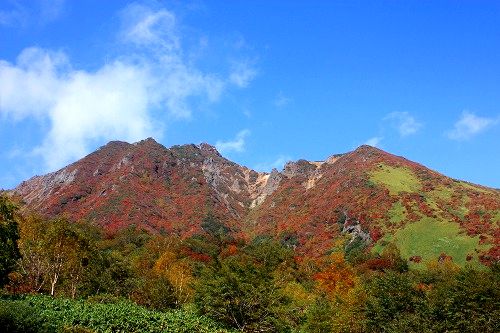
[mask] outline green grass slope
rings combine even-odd
[[[407,259],[418,257],[418,261],[424,263],[435,260],[444,255],[451,257],[455,263],[461,266],[470,265],[478,266],[481,259],[489,259],[488,252],[497,248],[498,219],[500,212],[498,191],[484,188],[463,182],[451,180],[445,177],[440,178],[432,178],[403,166],[394,166],[380,163],[369,173],[370,181],[389,192],[395,201],[384,217],[377,222],[384,235],[373,247],[373,252],[380,252],[385,245],[391,242],[396,244],[400,250],[403,257]]]

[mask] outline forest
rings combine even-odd
[[[209,214],[200,222],[204,232],[184,239],[168,234],[151,234],[134,225],[109,235],[87,221],[72,221],[62,216],[51,220],[20,209],[21,205],[3,194],[0,198],[0,326],[3,332],[307,332],[500,332],[500,266],[497,262],[487,266],[458,266],[450,257],[443,255],[417,269],[400,256],[398,247],[390,244],[380,253],[374,253],[342,237],[332,241],[331,249],[326,256],[308,257],[297,254],[293,234],[278,238],[259,234],[251,239],[237,239],[216,216]]]

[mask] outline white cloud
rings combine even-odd
[[[50,52],[35,48],[29,48],[22,51],[18,57],[16,65],[0,60],[0,98],[0,113],[4,115],[10,116],[16,120],[33,115],[38,117],[46,114],[48,110],[55,102],[60,91],[63,72],[67,70],[67,60],[65,54],[58,52]]]
[[[229,81],[238,87],[243,88],[247,87],[250,83],[257,75],[257,70],[253,67],[249,61],[241,61],[239,62],[234,62],[232,67],[233,67],[231,72],[229,76]]]
[[[383,138],[381,137],[373,137],[369,139],[363,144],[369,145],[373,147],[378,147],[380,144]]]
[[[32,117],[49,126],[44,141],[33,151],[42,156],[49,170],[53,170],[87,154],[94,144],[116,139],[134,141],[150,136],[160,137],[164,119],[179,119],[192,117],[194,102],[216,102],[226,88],[227,78],[200,70],[184,56],[175,14],[163,9],[155,11],[143,6],[134,4],[129,6],[121,13],[122,23],[121,39],[125,46],[135,46],[132,50],[109,61],[101,67],[92,71],[74,68],[65,53],[37,48],[28,48],[22,51],[15,63],[0,60],[0,117],[17,121]],[[233,150],[243,149],[245,132],[241,136],[241,148],[236,141]]]
[[[238,152],[243,152],[245,149],[245,143],[246,137],[250,135],[250,131],[248,129],[244,129],[237,133],[236,137],[234,139],[227,141],[218,141],[216,142],[216,146],[217,150],[221,153]]]
[[[16,120],[32,116],[49,120],[50,129],[42,144],[35,149],[45,160],[48,168],[52,170],[86,154],[88,150],[89,143],[101,139],[109,140],[115,138],[134,141],[155,133],[147,108],[162,100],[148,90],[154,90],[154,79],[147,68],[136,66],[118,61],[104,66],[95,72],[79,71],[70,68],[64,55],[60,53],[52,53],[36,48],[29,48],[22,52],[15,65],[4,62],[0,62],[0,81],[4,83],[0,87],[0,112]]]
[[[454,124],[454,128],[446,133],[448,138],[454,140],[466,140],[484,131],[490,127],[499,123],[499,119],[476,116],[475,114],[464,110],[459,120]]]
[[[292,99],[286,96],[280,91],[276,97],[274,101],[274,105],[278,108],[282,108],[286,106],[293,101],[292,100]]]
[[[266,162],[260,163],[254,166],[254,170],[262,172],[269,172],[273,169],[282,170],[285,164],[292,159],[290,156],[286,155],[279,155],[275,160],[268,162]]]
[[[417,121],[410,113],[406,112],[394,112],[387,115],[383,120],[390,121],[397,130],[402,137],[408,136],[414,134],[418,132],[423,125]]]
[[[155,11],[148,7],[136,3],[132,3],[120,12],[123,25],[121,36],[124,41],[132,43],[139,47],[150,46],[160,47],[167,51],[180,51],[180,41],[176,19],[176,16],[170,11],[163,9]]]

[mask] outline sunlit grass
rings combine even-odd
[[[402,192],[415,192],[421,190],[421,184],[419,180],[412,171],[406,168],[402,167],[394,167],[381,163],[375,170],[371,172],[370,180],[377,184],[384,186],[388,189],[391,195],[397,195]]]
[[[418,256],[422,258],[422,264],[436,259],[443,253],[452,258],[455,263],[463,267],[467,264],[476,266],[479,265],[477,250],[486,250],[488,245],[479,245],[479,236],[471,237],[461,232],[459,225],[455,223],[427,217],[425,217],[418,221],[407,225],[403,228],[397,231],[394,235],[385,237],[378,242],[373,249],[373,252],[381,252],[385,244],[390,242],[394,242],[400,250],[402,257],[408,259],[413,256]],[[467,261],[466,259],[468,255],[472,255],[472,261]]]

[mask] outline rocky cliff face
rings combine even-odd
[[[29,208],[48,216],[63,214],[73,219],[87,219],[97,223],[110,233],[132,224],[153,232],[177,233],[183,238],[202,232],[201,221],[209,213],[215,215],[236,234],[243,237],[260,234],[269,234],[281,239],[293,239],[298,251],[312,255],[327,253],[336,237],[349,237],[369,247],[377,246],[391,239],[397,241],[407,234],[406,228],[417,223],[437,223],[437,228],[458,228],[457,237],[468,237],[476,242],[475,255],[484,261],[500,259],[500,195],[499,191],[451,179],[410,161],[369,146],[362,146],[348,154],[334,155],[323,161],[311,161],[301,160],[287,163],[282,171],[274,170],[269,173],[260,173],[225,159],[209,144],[174,146],[168,149],[150,138],[136,143],[111,142],[84,158],[58,171],[23,182],[14,190],[26,203]]]
[[[42,176],[37,176],[20,184],[14,191],[19,194],[30,208],[49,216],[53,216],[64,213],[74,219],[89,219],[95,221],[111,231],[133,224],[142,226],[151,231],[167,230],[179,232],[186,235],[199,231],[199,222],[209,211],[228,223],[235,223],[243,219],[250,208],[258,206],[279,184],[282,175],[276,171],[270,174],[257,172],[236,164],[222,157],[213,146],[208,144],[173,146],[169,150],[150,138],[134,144],[122,142],[111,142],[81,160],[55,172]]]

